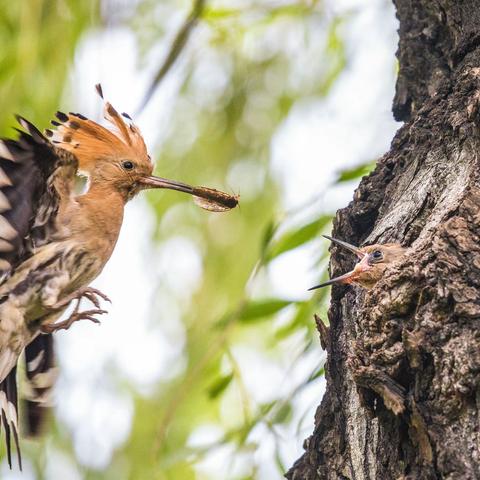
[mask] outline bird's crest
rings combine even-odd
[[[68,114],[61,112],[56,113],[57,121],[51,121],[55,128],[44,131],[52,142],[75,155],[78,160],[80,171],[92,171],[97,160],[101,158],[106,160],[119,158],[134,159],[142,163],[151,163],[143,137],[139,129],[132,121],[131,117],[125,113],[120,114],[108,101],[104,101],[104,118],[111,124],[111,128],[107,128],[88,118],[78,113],[69,112]],[[101,98],[104,99],[101,85],[97,84],[96,89]]]

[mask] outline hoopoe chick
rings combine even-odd
[[[52,374],[53,356],[51,334],[57,330],[69,328],[73,322],[84,319],[98,322],[97,316],[106,313],[100,306],[100,299],[109,300],[106,295],[88,286],[100,273],[113,252],[122,224],[125,203],[142,190],[149,188],[171,189],[190,194],[200,207],[213,211],[224,211],[237,206],[238,198],[213,189],[192,186],[152,175],[153,166],[141,133],[126,114],[120,114],[106,101],[104,115],[113,128],[108,129],[79,114],[58,112],[54,130],[47,130],[45,136],[29,122],[18,116],[19,122],[26,132],[21,131],[18,140],[4,140],[0,142],[0,408],[6,436],[8,461],[11,467],[10,434],[15,440],[21,469],[21,461],[18,439],[16,368],[18,359],[24,349],[27,360],[26,372],[33,394],[30,398],[28,415],[31,432],[36,433],[42,416],[40,406],[55,378]],[[89,177],[86,193],[77,196],[74,191],[75,178],[80,173]],[[73,312],[63,323],[57,321],[72,301],[77,302]],[[78,305],[83,297],[93,303],[94,308],[81,312]],[[97,86],[98,92],[103,99],[101,88]]]
[[[352,283],[357,284],[367,289],[373,288],[378,281],[382,278],[386,269],[391,265],[399,260],[405,253],[406,249],[399,244],[392,243],[371,245],[360,248],[354,246],[346,242],[324,235],[324,237],[356,254],[359,260],[352,271],[311,288],[308,290],[313,290],[337,283],[344,284],[348,284]]]

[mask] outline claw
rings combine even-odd
[[[71,301],[76,300],[78,301],[75,311],[77,311],[79,306],[80,300],[84,298],[88,299],[98,310],[100,307],[100,303],[97,297],[99,297],[106,301],[111,302],[108,296],[99,290],[92,287],[85,287],[77,290],[70,295],[57,302],[56,304],[52,306],[52,310],[57,310],[64,307],[68,305]]]
[[[51,333],[55,332],[59,330],[66,330],[70,328],[73,323],[79,321],[84,320],[88,320],[98,324],[100,323],[100,320],[94,317],[94,315],[101,315],[107,313],[107,310],[98,309],[94,309],[81,312],[77,312],[79,304],[79,301],[74,311],[69,318],[64,321],[51,324],[46,324],[41,326],[41,331],[44,333]]]
[[[97,309],[100,308],[100,303],[96,295],[90,292],[85,292],[84,295],[84,297],[88,299]]]
[[[84,292],[80,295],[86,298],[98,309],[100,308],[100,303],[98,297],[102,298],[105,301],[109,301],[107,302],[111,303],[111,301],[107,295],[97,289],[96,289],[92,287],[88,287],[83,291]]]
[[[103,300],[107,301],[110,303],[112,303],[111,299],[105,294],[99,290],[92,287],[88,287],[87,292],[88,294],[100,296]]]

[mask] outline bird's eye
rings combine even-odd
[[[371,255],[374,260],[379,260],[383,258],[383,255],[381,251],[379,250],[375,250]]]
[[[129,161],[126,161],[122,162],[122,167],[126,170],[133,170],[135,166],[133,162]]]

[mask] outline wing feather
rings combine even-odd
[[[51,240],[57,229],[56,218],[62,197],[68,197],[77,171],[78,162],[73,154],[56,147],[32,124],[22,117],[17,117],[20,124],[27,132],[19,130],[18,140],[5,139],[0,141],[0,274],[4,274],[31,255],[35,247],[46,243]]]
[[[0,141],[0,281],[4,281],[13,269],[32,255],[36,247],[46,244],[53,239],[58,229],[57,216],[63,200],[68,201],[72,191],[78,165],[77,158],[73,154],[55,146],[31,123],[22,117],[16,117],[19,123],[25,131],[20,130],[16,140],[6,139]],[[35,386],[35,378],[38,374],[50,371],[54,366],[53,339],[51,335],[43,335],[36,338],[25,350],[27,361],[27,382],[31,383],[31,389],[37,396],[36,401],[27,401],[26,406],[29,432],[34,433],[38,432],[45,412],[38,401],[38,394],[47,393],[45,388],[41,391]],[[12,435],[16,446],[19,465],[21,470],[21,454],[19,445],[16,370],[16,365],[0,384],[0,416],[4,427],[8,464],[12,467],[11,442]]]

